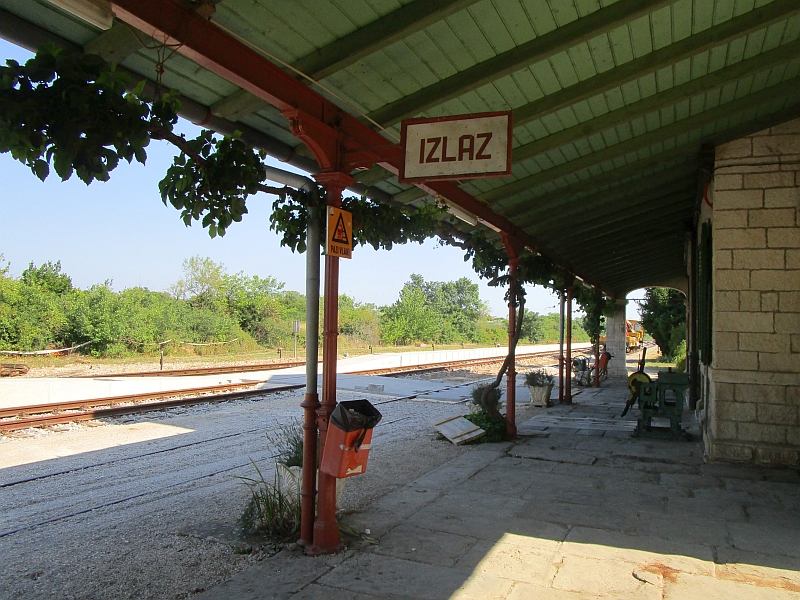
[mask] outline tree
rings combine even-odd
[[[534,344],[545,342],[545,319],[539,314],[535,312],[528,312],[525,316],[524,322],[522,326],[522,332],[521,337]]]
[[[67,293],[73,288],[71,279],[68,275],[61,273],[61,263],[59,259],[55,264],[48,261],[37,268],[32,261],[22,274],[21,279],[26,285],[40,287],[59,295]]]
[[[194,300],[197,305],[212,305],[220,299],[224,292],[224,279],[226,272],[223,263],[216,263],[209,258],[197,255],[183,260],[182,265],[183,277],[169,288],[171,295],[177,299],[188,300]]]
[[[679,291],[668,288],[648,288],[645,292],[645,299],[639,303],[643,327],[653,338],[664,356],[672,357],[685,337],[686,310],[684,302],[684,295]]]
[[[376,308],[373,304],[358,302],[346,295],[339,295],[339,334],[370,344],[378,344],[380,332],[380,316]]]
[[[404,345],[416,341],[423,341],[427,342],[438,340],[438,335],[441,330],[441,317],[427,304],[423,291],[416,287],[407,285],[401,290],[399,299],[390,307],[384,309],[381,319],[384,340],[389,343],[399,343]]]

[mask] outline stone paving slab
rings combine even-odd
[[[800,600],[800,519],[795,515],[800,502],[800,477],[796,471],[704,464],[699,436],[688,442],[613,437],[611,428],[602,436],[579,435],[576,427],[573,432],[519,439],[516,443],[479,446],[384,497],[359,513],[346,516],[343,522],[357,530],[369,529],[378,544],[356,548],[340,559],[310,559],[296,554],[297,565],[321,564],[304,575],[299,567],[290,572],[303,580],[293,587],[278,588],[281,594],[296,590],[295,595],[272,595],[269,576],[276,568],[260,565],[237,576],[237,595],[203,594],[201,600],[234,597],[244,600],[291,597],[300,600],[390,599],[573,600],[608,598],[627,600],[682,600],[704,598],[732,600]],[[541,412],[601,422],[624,401],[624,388],[609,386],[594,396],[597,406],[555,407]],[[283,552],[281,562],[292,558]]]

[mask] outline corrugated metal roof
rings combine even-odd
[[[306,74],[310,86],[352,114],[372,120],[388,139],[398,140],[400,119],[413,116],[435,116],[514,109],[514,165],[510,178],[465,181],[463,188],[567,260],[603,288],[618,294],[683,275],[684,238],[696,207],[700,148],[751,133],[800,114],[800,3],[796,0],[619,0],[615,2],[589,0],[221,0],[211,20],[279,64]],[[167,61],[163,82],[225,116],[299,147],[278,111],[177,53]],[[0,0],[1,7],[80,46],[102,33],[42,0],[23,3]],[[358,175],[361,180],[406,199],[422,196],[377,167]],[[142,48],[124,59],[123,66],[152,79],[158,59],[154,49]]]

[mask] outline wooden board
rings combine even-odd
[[[433,424],[435,429],[456,445],[462,445],[468,442],[479,438],[487,433],[482,429],[461,416],[455,416]]]

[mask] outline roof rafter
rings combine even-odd
[[[800,5],[796,0],[774,0],[768,4],[755,9],[672,44],[594,76],[514,110],[514,124],[518,126],[624,84],[637,78],[704,51],[721,45],[799,13]]]
[[[513,152],[515,162],[555,149],[577,139],[583,138],[656,111],[670,104],[674,104],[693,97],[699,94],[735,81],[800,56],[800,39],[774,49],[692,80],[600,116],[532,142],[516,147]]]
[[[686,198],[694,198],[695,189],[684,185],[678,189],[666,190],[651,194],[646,198],[636,198],[636,203],[624,202],[615,202],[600,209],[593,209],[587,208],[578,214],[556,219],[538,224],[537,231],[551,229],[560,231],[559,240],[569,240],[577,235],[583,239],[584,234],[596,228],[598,224],[602,227],[611,225],[620,220],[629,220],[634,217],[648,213],[655,209],[668,208],[678,204]],[[574,231],[580,226],[579,232]]]
[[[363,58],[421,30],[432,24],[466,8],[479,0],[415,0],[378,19],[297,60],[291,67],[315,80],[320,80],[350,66]],[[219,101],[212,106],[212,113],[218,116],[234,119],[240,118],[264,106],[264,101],[246,90],[241,90]]]
[[[497,188],[481,195],[481,199],[490,202],[494,200],[556,179],[598,163],[648,147],[654,144],[666,141],[704,126],[718,120],[728,118],[734,113],[746,111],[752,109],[754,104],[769,103],[784,94],[796,95],[800,90],[799,77],[732,101],[661,127],[619,143],[607,146],[601,150],[589,153],[581,157]]]
[[[353,64],[359,60],[458,12],[477,2],[479,0],[415,0],[390,13],[317,50],[295,62],[292,66],[314,79],[322,79]]]
[[[559,243],[569,243],[579,237],[581,246],[600,238],[610,237],[621,231],[636,231],[636,227],[632,225],[637,218],[655,215],[662,215],[666,218],[670,215],[681,213],[685,218],[686,208],[692,209],[694,197],[694,189],[690,192],[686,191],[666,195],[646,205],[635,208],[631,207],[617,207],[615,211],[606,213],[602,221],[597,220],[592,224],[581,227],[579,232],[567,230],[559,238]],[[592,233],[600,229],[601,233]]]
[[[406,118],[413,116],[426,109],[443,103],[464,93],[532,64],[548,58],[638,17],[653,11],[675,0],[619,0],[613,4],[533,39],[525,43],[477,64],[375,110],[369,116],[386,128]]]
[[[523,226],[535,225],[540,228],[554,226],[559,222],[585,213],[610,204],[624,203],[634,200],[640,203],[655,199],[666,194],[684,190],[689,188],[685,179],[688,169],[677,173],[668,171],[648,179],[642,187],[629,188],[625,187],[575,199],[569,202],[559,202],[557,206],[561,210],[553,211],[556,207],[547,202],[542,203],[535,210],[525,214],[526,218],[519,221]],[[695,183],[691,182],[691,187],[695,188]]]
[[[603,266],[598,266],[598,270],[606,272],[610,279],[621,280],[617,277],[613,277],[614,271],[605,271],[610,268],[614,270],[617,265],[623,266],[625,270],[634,273],[638,271],[643,272],[648,272],[653,264],[657,264],[668,265],[674,262],[675,254],[683,255],[683,246],[674,245],[676,246],[661,248],[653,251],[647,250],[646,259],[640,255],[633,255],[623,258],[616,258],[609,262],[604,263]],[[681,259],[681,271],[683,265]]]
[[[653,239],[659,239],[660,247],[668,249],[670,241],[678,241],[682,244],[685,220],[685,210],[681,213],[684,218],[677,216],[671,220],[659,220],[658,227],[636,231],[636,235],[631,239],[615,240],[607,239],[597,242],[585,247],[581,244],[572,244],[573,247],[592,253],[592,260],[586,262],[594,269],[603,264],[603,255],[613,250],[616,255],[641,250],[646,241],[650,239],[651,233]]]
[[[590,178],[580,180],[557,189],[551,192],[546,191],[534,197],[524,199],[513,203],[507,210],[503,210],[503,214],[509,217],[516,217],[531,213],[529,203],[541,200],[545,200],[551,208],[571,202],[577,195],[590,191],[594,191],[603,186],[608,185],[612,187],[609,193],[613,193],[614,188],[624,185],[630,185],[644,177],[666,177],[666,181],[678,176],[684,170],[695,169],[697,164],[692,150],[678,147],[669,151],[612,169]],[[652,171],[656,167],[665,167],[658,170]]]

